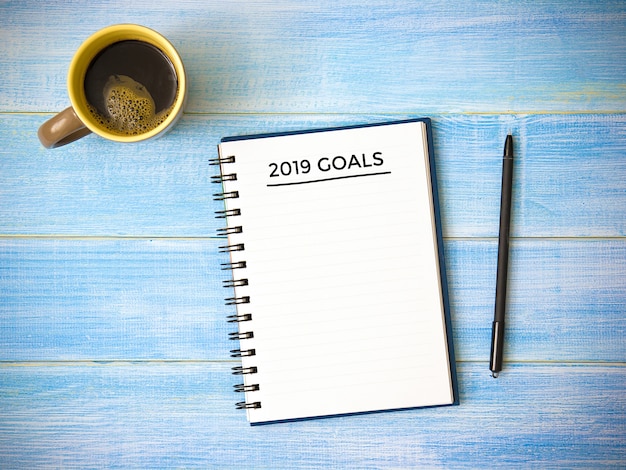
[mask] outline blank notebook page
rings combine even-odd
[[[261,406],[247,410],[249,420],[254,423],[372,411],[449,404],[454,402],[448,343],[431,186],[426,124],[419,121],[375,126],[227,141],[220,143],[220,158],[235,156],[235,163],[222,163],[222,175],[236,174],[236,179],[223,181],[224,193],[237,191],[238,197],[225,199],[226,209],[240,209],[241,215],[228,218],[228,227],[242,226],[242,232],[229,234],[228,245],[244,244],[244,250],[230,252],[232,262],[246,261],[246,268],[233,270],[233,279],[247,279],[247,285],[235,286],[234,297],[251,299],[236,306],[240,315],[251,314],[252,319],[238,324],[240,333],[252,332],[254,337],[240,340],[240,350],[255,352],[241,359],[243,368],[256,367],[256,373],[242,375],[247,386],[258,385],[258,390],[245,392],[245,401]]]

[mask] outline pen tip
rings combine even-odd
[[[505,141],[504,154],[505,157],[513,157],[513,138],[511,134],[508,134]]]
[[[492,378],[498,378],[499,374],[498,372],[492,372]]]

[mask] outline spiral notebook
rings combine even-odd
[[[235,311],[228,320],[234,325],[232,356],[242,359],[232,372],[242,379],[234,388],[242,395],[236,406],[245,410],[251,424],[360,413],[457,404],[456,378],[438,206],[430,119],[423,119],[279,134],[225,138],[219,145],[219,157],[211,162],[221,168],[213,180],[222,187],[214,196],[226,206],[216,214],[226,222],[218,233],[226,239],[220,249],[231,257],[222,267],[233,274],[224,284],[229,289],[226,301]]]

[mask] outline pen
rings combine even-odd
[[[502,172],[502,179],[499,236],[497,273],[494,318],[492,325],[492,335],[490,361],[490,369],[493,378],[497,378],[502,368],[506,300],[509,242],[512,185],[513,167],[513,136],[509,134],[506,138],[504,149]]]

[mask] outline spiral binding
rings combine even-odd
[[[242,332],[236,331],[238,332],[233,332],[229,333],[229,339],[232,340],[252,339],[254,336],[253,332],[250,331],[246,332]]]
[[[245,304],[250,303],[250,297],[248,296],[245,296],[241,297],[233,297],[227,298],[225,299],[226,305],[232,305]]]
[[[223,157],[219,156],[218,158],[210,159],[209,162],[210,165],[220,166],[222,164],[235,163],[235,157],[236,156],[232,155],[231,156]]]
[[[241,393],[246,392],[256,391],[260,390],[260,386],[257,384],[247,385],[241,384],[239,384],[234,386],[235,392]]]
[[[261,408],[261,402],[256,401],[258,402],[249,402],[251,403],[245,402],[239,402],[235,404],[237,410],[238,409],[252,409]]]
[[[232,192],[227,192],[217,193],[213,194],[213,198],[215,201],[219,201],[227,199],[234,199],[239,198],[239,194],[238,191],[230,191]]]
[[[223,287],[232,288],[248,286],[250,281],[244,276],[236,276],[235,273],[247,268],[247,261],[232,261],[221,264],[221,270],[233,273],[232,279],[223,281]],[[229,340],[241,341],[254,338],[254,333],[242,325],[252,320],[252,313],[238,313],[227,316],[227,322],[239,324],[238,331],[229,333]],[[211,183],[220,184],[237,181],[237,174],[233,172],[225,172],[224,167],[235,162],[235,156],[221,156],[209,160],[209,165],[220,166],[220,174],[211,177]],[[225,201],[239,198],[239,192],[231,190],[225,191],[222,185],[222,191],[212,194],[214,201]],[[239,224],[217,229],[217,236],[226,236],[243,234],[243,226]],[[241,211],[238,207],[215,211],[215,217],[219,219],[230,219],[241,215]],[[238,309],[250,303],[250,297],[242,295],[225,298],[226,305],[235,305]],[[218,247],[219,253],[229,253],[245,251],[245,245],[241,243],[228,243]],[[261,386],[257,383],[249,384],[240,383],[233,386],[236,393],[249,393],[259,391]],[[239,348],[230,350],[230,356],[234,358],[248,358],[256,355],[256,350],[252,348],[243,349]],[[232,375],[248,375],[255,374],[259,371],[256,366],[242,366],[232,367]],[[261,401],[243,401],[235,404],[236,409],[256,409],[261,408]]]
[[[221,175],[211,176],[211,182],[214,183],[221,183],[225,181],[233,181],[237,180],[237,174],[233,174]]]
[[[235,349],[230,351],[231,355],[229,356],[234,357],[247,357],[256,355],[256,350],[254,349],[243,350],[239,349]]]
[[[253,367],[249,367],[237,366],[232,368],[233,371],[233,375],[241,375],[254,374],[258,372],[258,371],[257,367],[251,366]]]
[[[233,323],[237,322],[238,323],[252,320],[252,315],[250,314],[237,314],[233,315],[228,315],[227,320],[229,323]]]
[[[241,210],[239,209],[233,209],[229,210],[224,210],[216,211],[215,216],[217,218],[223,218],[239,216],[241,215]]]
[[[217,229],[217,234],[220,235],[238,234],[243,232],[243,227],[241,226],[235,226],[233,227],[226,227]]]
[[[221,270],[226,270],[243,269],[247,267],[247,263],[244,261],[241,261],[237,262],[222,263],[221,266]]]
[[[220,253],[230,252],[237,251],[242,251],[246,250],[244,244],[236,244],[234,245],[230,245],[222,246],[218,247]]]
[[[229,287],[246,286],[248,285],[248,279],[241,279],[237,280],[227,280],[223,281],[223,283],[224,287],[229,288]]]

